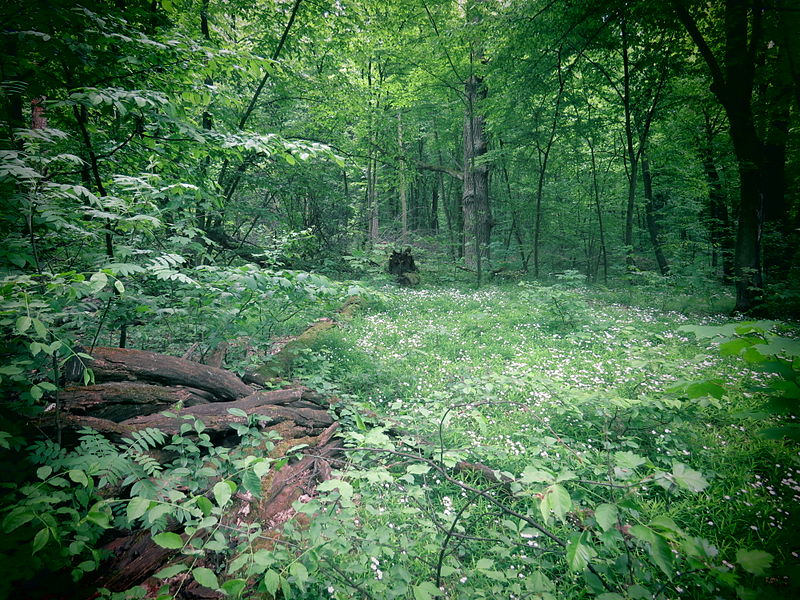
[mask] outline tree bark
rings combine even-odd
[[[648,158],[642,155],[642,171],[645,201],[645,209],[647,226],[660,274],[666,277],[670,272],[670,268],[663,251],[660,228],[656,214],[659,207],[657,207],[652,188],[652,180]]]
[[[464,254],[466,267],[480,272],[482,259],[489,259],[489,244],[491,235],[492,221],[488,184],[489,166],[481,161],[487,150],[487,145],[484,128],[484,117],[479,113],[478,104],[488,96],[482,78],[472,74],[465,84],[465,92],[467,103],[463,134],[463,191],[462,195]]]
[[[93,370],[97,382],[114,381],[135,381],[196,388],[211,393],[214,400],[224,401],[240,399],[251,394],[254,390],[231,372],[175,357],[139,350],[97,347],[90,352],[94,359],[86,362],[86,366]]]

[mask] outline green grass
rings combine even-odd
[[[765,374],[749,369],[739,357],[721,357],[715,347],[678,330],[681,325],[723,323],[722,316],[689,317],[679,312],[628,306],[575,287],[520,284],[478,290],[382,288],[383,309],[358,316],[346,329],[326,336],[318,349],[326,364],[326,374],[356,409],[378,413],[372,423],[404,432],[407,439],[428,440],[420,456],[437,458],[444,454],[485,465],[518,478],[528,467],[562,475],[571,503],[568,520],[542,519],[539,496],[554,482],[529,482],[516,491],[492,490],[512,510],[535,517],[559,537],[570,540],[588,530],[583,542],[598,554],[592,562],[614,591],[606,600],[657,594],[659,598],[768,597],[797,590],[797,580],[791,580],[799,549],[795,536],[800,470],[797,448],[784,441],[765,440],[756,435],[759,422],[736,414],[758,404],[758,393],[749,389],[770,380]],[[580,569],[570,571],[562,548],[548,548],[543,538],[520,537],[521,522],[481,498],[472,498],[462,489],[429,474],[402,474],[407,464],[377,453],[343,471],[359,492],[362,503],[353,509],[359,524],[354,528],[341,524],[338,536],[350,539],[351,552],[370,552],[381,561],[391,559],[393,567],[363,584],[379,596],[428,598],[424,582],[433,581],[440,549],[446,547],[448,575],[440,580],[446,597],[593,597],[612,593]],[[655,484],[648,477],[673,470],[677,462],[709,482],[700,492]],[[727,392],[722,398],[688,398],[678,390],[684,382],[716,379]],[[624,534],[599,528],[591,513],[601,502],[617,505]],[[626,529],[635,525],[655,527],[672,556],[662,556],[640,536],[632,539]],[[406,450],[387,441],[380,428],[369,433],[369,421],[350,443]],[[741,551],[767,551],[773,558],[768,570],[749,563]],[[444,540],[454,514],[461,509],[458,546]],[[366,474],[377,468],[393,473],[391,482],[367,484]],[[711,549],[702,557],[686,558],[695,537]],[[628,452],[643,462],[627,473],[619,454]],[[677,530],[659,529],[652,521],[671,518]],[[586,482],[625,484],[642,481],[626,490]],[[477,560],[491,558],[491,567],[476,568]],[[493,486],[479,478],[473,483],[487,490]],[[472,585],[457,584],[465,576]]]

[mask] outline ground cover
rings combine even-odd
[[[355,320],[347,330],[330,334],[309,363],[309,373],[321,366],[352,407],[354,415],[374,412],[372,421],[355,415],[348,441],[353,459],[305,510],[312,513],[333,502],[339,513],[316,519],[311,534],[319,560],[336,561],[343,581],[324,590],[332,596],[487,598],[656,598],[770,597],[796,590],[797,541],[794,537],[800,476],[797,447],[785,439],[766,439],[760,432],[776,415],[758,410],[779,376],[737,355],[722,356],[714,328],[729,322],[721,316],[691,317],[678,313],[613,304],[577,287],[523,284],[477,290],[383,288],[384,305]],[[765,341],[777,324],[764,322],[729,330],[741,348]],[[784,342],[788,357],[797,348]],[[489,469],[464,468],[479,463]]]

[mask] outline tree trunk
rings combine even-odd
[[[399,191],[401,218],[401,239],[404,246],[408,245],[408,210],[407,189],[406,180],[404,150],[401,112],[397,113],[397,136],[400,155],[399,166]]]
[[[478,105],[487,95],[485,86],[481,78],[472,74],[464,86],[467,103],[463,134],[463,192],[462,196],[464,251],[465,264],[470,269],[480,271],[482,260],[489,258],[489,246],[492,224],[488,185],[489,169],[487,164],[480,162],[487,150],[487,145],[484,128],[484,117],[480,115]]]
[[[660,236],[660,227],[658,222],[656,213],[658,208],[654,199],[652,187],[652,179],[649,165],[649,161],[646,156],[642,156],[642,171],[645,200],[646,223],[660,273],[663,277],[669,275],[670,271],[669,265],[663,252]]]

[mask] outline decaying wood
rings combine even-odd
[[[221,368],[226,356],[229,347],[229,343],[223,340],[217,344],[207,357],[204,357],[203,364],[217,368]]]
[[[234,374],[228,371],[175,357],[139,350],[99,347],[92,349],[93,360],[87,362],[87,366],[93,370],[97,382],[114,381],[137,381],[175,386],[181,385],[200,389],[212,393],[215,400],[224,401],[236,400],[249,395],[255,391]]]
[[[161,386],[133,381],[116,381],[87,386],[70,386],[59,393],[62,409],[66,414],[85,415],[110,420],[118,423],[136,416],[150,414],[172,408],[178,408],[206,403],[214,400],[214,395],[209,392],[184,386]]]
[[[272,379],[288,376],[292,365],[300,351],[311,346],[321,334],[337,326],[337,322],[329,318],[321,318],[309,325],[302,333],[297,336],[286,338],[277,342],[270,351],[270,355],[263,365],[254,370],[248,371],[243,378],[245,382],[261,385],[267,385]]]
[[[261,498],[255,498],[247,494],[236,493],[236,501],[223,518],[226,528],[245,529],[247,524],[256,522],[262,524],[262,539],[267,540],[280,539],[283,523],[297,515],[291,505],[297,500],[314,495],[317,483],[331,477],[331,470],[327,460],[336,456],[341,450],[341,440],[333,438],[339,423],[333,423],[317,436],[291,441],[277,447],[274,454],[281,454],[299,441],[310,444],[301,459],[269,473],[263,478]],[[156,589],[165,582],[153,579],[153,574],[170,564],[171,559],[186,560],[174,550],[166,550],[153,543],[148,531],[138,531],[113,541],[104,547],[112,552],[101,568],[102,576],[98,577],[95,585],[114,591],[122,591],[143,583],[148,589]],[[208,590],[188,579],[175,582],[174,587],[181,585],[181,597],[194,600],[211,597]],[[171,529],[178,532],[177,525],[173,523]],[[194,566],[205,566],[203,562]]]
[[[246,423],[246,418],[230,414],[228,410],[232,408],[240,409],[248,415],[262,415],[266,417],[261,426],[267,428],[283,422],[291,422],[298,431],[293,437],[317,434],[335,422],[328,412],[326,402],[319,394],[303,387],[287,389],[255,392],[244,398],[231,402],[216,402],[192,406],[170,411],[171,417],[161,413],[137,416],[117,422],[111,419],[76,413],[68,413],[61,416],[62,427],[71,430],[89,427],[117,439],[147,428],[155,427],[170,435],[178,433],[182,424],[187,422],[186,417],[194,417],[202,421],[206,427],[205,432],[218,440],[233,432],[232,423]],[[55,415],[51,411],[38,418],[37,425],[43,429],[53,429],[56,425]]]

